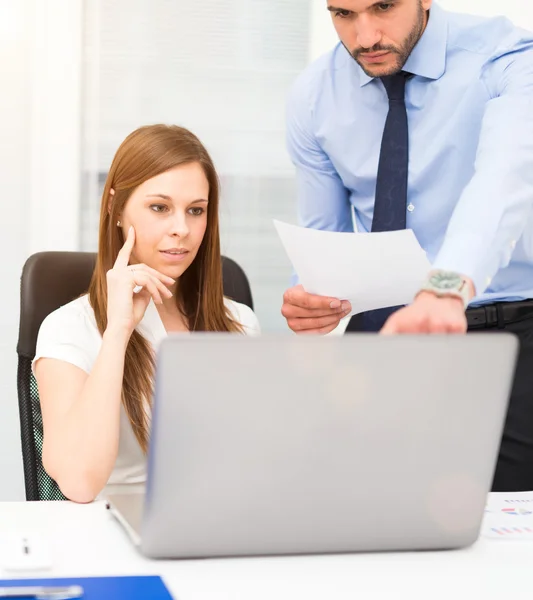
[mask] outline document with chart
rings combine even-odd
[[[533,492],[521,492],[509,493],[499,492],[490,494],[487,504],[482,529],[482,535],[491,539],[533,541]]]

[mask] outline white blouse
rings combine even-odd
[[[61,307],[46,317],[39,330],[33,367],[39,358],[54,358],[73,364],[89,374],[92,369],[101,348],[102,338],[96,324],[94,312],[90,305],[88,295],[85,295]],[[146,460],[134,434],[123,406],[121,406],[119,447],[116,462],[107,484],[101,495],[109,493],[125,493],[141,491],[146,480]],[[154,303],[151,301],[137,329],[152,345],[155,351],[167,333]],[[242,325],[244,333],[248,335],[258,335],[260,331],[259,323],[253,311],[247,306],[225,298],[224,300],[234,320]]]

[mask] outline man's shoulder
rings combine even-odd
[[[313,96],[315,92],[321,91],[326,83],[334,77],[335,73],[345,67],[349,56],[346,50],[339,42],[329,51],[312,61],[296,78],[292,86],[292,92],[293,96],[302,96],[308,99]]]
[[[525,39],[533,40],[533,33],[518,27],[509,19],[504,16],[487,17],[463,13],[447,12],[449,29],[448,44],[449,48],[482,55],[491,56],[499,52],[512,49]]]

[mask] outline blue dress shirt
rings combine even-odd
[[[517,28],[507,18],[487,18],[451,13],[433,3],[427,27],[403,69],[413,74],[406,87],[410,151],[407,227],[412,229],[434,267],[459,272],[473,279],[477,294],[472,304],[533,298],[533,33]],[[356,231],[371,231],[380,146],[388,109],[387,95],[381,80],[368,77],[340,43],[333,50],[310,65],[296,80],[287,103],[287,148],[297,171],[299,220],[304,227],[343,232]]]

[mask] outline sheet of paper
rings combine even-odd
[[[520,540],[533,542],[533,492],[518,492],[514,493],[492,493],[489,497],[486,508],[481,532],[483,537],[502,540]]]
[[[353,313],[411,303],[431,267],[426,255],[417,240],[412,230],[377,233],[341,233],[308,229],[274,220],[277,231],[302,285],[310,293],[350,300]]]

